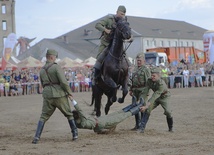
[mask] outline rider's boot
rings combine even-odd
[[[95,64],[94,65],[94,79],[95,83],[96,83],[98,79],[101,75],[101,68],[105,58],[107,54],[106,50],[104,50],[104,51],[100,53],[97,57],[97,60]]]

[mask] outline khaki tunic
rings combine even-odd
[[[43,89],[43,93],[42,94],[44,98],[55,98],[64,96],[73,94],[72,93],[65,76],[64,72],[58,64],[54,64],[48,69],[49,79],[48,77],[45,70],[43,69],[41,69],[40,74],[40,78]],[[44,85],[49,84],[50,84],[50,82],[49,78],[50,78],[52,83],[57,83],[52,85],[46,86]],[[50,62],[46,62],[45,67],[51,64]]]
[[[101,40],[101,44],[99,48],[99,53],[101,53],[109,44],[111,40],[110,35],[104,32],[105,29],[110,29],[108,30],[112,29],[113,25],[114,27],[115,21],[114,17],[113,15],[109,15],[108,17],[98,22],[95,26],[95,28],[101,32],[102,32]]]
[[[40,74],[40,78],[43,89],[42,95],[43,97],[43,104],[42,113],[40,117],[40,120],[45,122],[46,121],[49,119],[54,112],[57,107],[64,115],[69,120],[73,119],[73,115],[71,111],[67,95],[71,95],[71,90],[65,77],[64,72],[59,65],[55,63],[48,69],[48,76],[44,69],[41,69]],[[46,67],[52,64],[52,63],[47,61],[44,67]],[[53,84],[51,84],[52,81]],[[48,77],[49,74],[49,78]]]
[[[160,79],[157,81],[153,82],[151,78],[149,78],[146,87],[145,92],[149,92],[150,89],[153,90],[154,93],[152,94],[151,98],[147,101],[151,103],[147,110],[148,113],[150,114],[152,110],[156,108],[159,104],[163,107],[164,111],[164,113],[167,117],[171,118],[171,110],[169,106],[168,100],[170,96],[170,93],[166,84],[164,80]]]
[[[132,114],[131,112],[125,112],[122,110],[112,113],[108,115],[103,116],[96,118],[90,116],[86,116],[81,109],[78,104],[76,106],[75,104],[75,109],[76,109],[78,113],[80,118],[77,120],[75,120],[76,122],[77,127],[83,129],[93,129],[95,133],[96,132],[99,133],[103,131],[105,129],[110,129],[114,127],[121,122],[127,118],[133,115]]]
[[[137,99],[138,101],[142,96],[145,101],[147,98],[148,93],[146,92],[145,91],[145,87],[147,83],[149,77],[150,79],[151,75],[150,69],[143,65],[143,66],[135,68],[134,72],[132,74],[132,85],[130,89],[133,93],[133,94]]]

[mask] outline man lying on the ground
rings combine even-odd
[[[139,103],[137,105],[136,100],[136,98],[133,98],[132,104],[129,105],[121,110],[114,112],[108,115],[103,116],[96,118],[95,118],[91,116],[86,116],[81,109],[77,103],[74,99],[70,98],[76,110],[72,111],[73,113],[74,119],[76,124],[78,128],[83,129],[90,129],[99,134],[106,134],[110,132],[115,130],[117,124],[118,124],[123,121],[127,118],[136,114],[139,112],[141,106],[143,106],[144,100],[141,98]]]

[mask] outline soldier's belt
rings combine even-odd
[[[141,88],[146,86],[144,85],[140,85],[136,86],[131,87],[133,88]]]
[[[165,91],[160,95],[162,96],[167,94],[168,92],[169,91]]]
[[[44,84],[44,87],[49,86],[56,85],[60,85],[60,83],[47,83],[49,84]]]

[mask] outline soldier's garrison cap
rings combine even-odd
[[[136,58],[144,58],[145,56],[144,52],[141,52],[137,54]]]
[[[120,12],[126,13],[126,9],[125,6],[121,5],[120,5],[117,10],[118,11],[122,11]]]
[[[151,70],[151,73],[160,73],[161,70],[157,67],[153,67]]]
[[[46,54],[49,55],[53,55],[58,56],[58,52],[52,49],[48,49]]]

